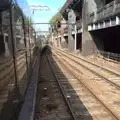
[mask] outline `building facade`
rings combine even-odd
[[[78,51],[82,54],[86,56],[86,55],[97,54],[95,53],[100,52],[113,53],[120,54],[119,41],[119,34],[120,16],[119,18],[120,10],[120,1],[118,0],[67,0],[61,10],[62,18],[61,20],[61,28],[58,28],[62,30],[59,34],[59,39],[56,38],[60,44],[64,41],[66,45],[65,45],[68,50],[71,51]],[[62,21],[64,18],[64,23]],[[65,28],[62,26],[66,26]],[[65,24],[67,25],[62,25],[63,24]]]

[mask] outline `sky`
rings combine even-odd
[[[35,10],[34,15],[32,11],[32,17],[34,22],[37,23],[48,23],[51,17],[55,15],[60,9],[64,4],[66,0],[27,0],[27,1],[30,6],[33,5],[38,5],[47,6],[51,9],[48,11],[47,11],[43,10],[45,11]],[[46,24],[42,25],[38,25],[38,24],[34,27],[38,30],[36,31],[48,31],[48,29],[49,25],[44,25]]]

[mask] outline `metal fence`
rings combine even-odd
[[[120,54],[109,52],[101,51],[97,51],[97,56],[101,58],[105,59],[109,61],[118,62],[120,62]]]

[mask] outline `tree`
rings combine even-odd
[[[57,15],[55,15],[50,19],[50,23],[54,24],[55,23],[61,19],[61,15],[60,11],[55,14]]]

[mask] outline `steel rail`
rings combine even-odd
[[[57,83],[61,92],[65,102],[69,110],[70,114],[72,118],[72,120],[77,120],[73,112],[69,102],[68,101],[63,90],[61,85],[56,75],[54,69],[53,71],[52,65],[46,53],[46,57],[48,61],[50,67],[55,77]]]
[[[80,63],[77,61],[71,58],[66,55],[63,56],[66,56],[68,58],[81,66],[86,69],[98,76],[103,79],[110,84],[115,86],[116,88],[120,90],[120,85],[119,85],[114,82],[113,82],[107,78],[102,75],[101,75],[95,71],[90,68],[86,66],[81,63]],[[61,53],[62,55],[64,54],[62,53]]]
[[[66,51],[64,51],[64,52],[70,55],[79,59],[83,61],[93,65],[107,71],[111,73],[115,74],[115,75],[120,77],[120,74],[114,72],[106,68],[101,66],[89,61],[79,57],[70,53]],[[59,50],[59,51],[63,52],[63,51]]]
[[[64,59],[65,60],[63,61],[67,63],[65,64],[66,63],[63,63],[62,60],[60,62],[65,66],[66,66],[66,67],[71,73],[71,74],[75,75],[74,76],[79,82],[80,83],[94,96],[105,108],[112,116],[118,120],[120,119],[107,107],[108,106],[104,104],[99,98],[100,97],[96,97],[98,96],[90,89],[92,88],[90,88],[82,81],[80,79],[74,72],[75,71],[70,70],[67,66],[68,65],[66,65],[67,64],[70,66],[73,68],[75,68],[73,69],[79,71],[79,69],[78,69],[69,63]],[[56,54],[55,56],[57,56]],[[60,60],[60,59],[59,58],[59,60]]]

